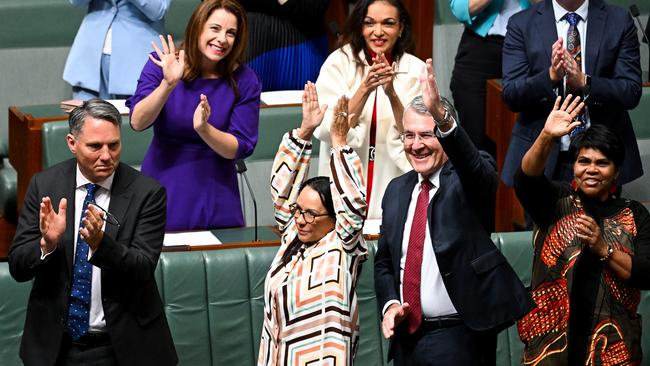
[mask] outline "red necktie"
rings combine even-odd
[[[408,317],[409,327],[409,332],[414,333],[419,326],[422,318],[422,313],[420,295],[421,271],[422,266],[423,248],[426,234],[427,214],[427,210],[429,202],[429,191],[432,187],[431,183],[428,179],[424,179],[420,185],[420,192],[417,199],[416,207],[410,232],[406,261],[403,278],[403,300],[410,305],[411,310]]]

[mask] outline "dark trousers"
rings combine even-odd
[[[496,151],[496,144],[485,135],[486,80],[502,77],[502,51],[503,37],[493,36],[481,37],[472,31],[466,28],[462,35],[455,60],[450,87],[460,122],[463,127],[475,145],[495,157]]]
[[[496,362],[496,351],[497,337],[494,332],[479,332],[472,330],[462,324],[451,327],[438,329],[426,332],[418,331],[411,335],[400,334],[394,341],[394,366],[494,366]]]
[[[110,341],[91,342],[80,344],[72,341],[69,335],[64,334],[61,347],[57,359],[56,366],[119,366],[115,353]]]

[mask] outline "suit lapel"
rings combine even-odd
[[[418,175],[415,171],[411,171],[407,177],[402,187],[399,191],[398,204],[398,208],[397,212],[399,217],[395,219],[399,222],[404,223],[401,225],[397,225],[398,229],[395,237],[393,241],[395,245],[399,248],[401,248],[403,238],[404,234],[404,225],[406,223],[408,211],[413,190],[418,180]]]
[[[121,223],[125,223],[125,217],[129,207],[131,200],[132,193],[127,189],[133,181],[126,172],[125,168],[121,162],[116,171],[111,190],[111,197],[108,211]],[[116,239],[120,229],[115,225],[106,224],[105,234],[114,239]]]
[[[74,251],[75,239],[78,233],[79,227],[79,222],[76,222],[75,216],[76,210],[76,161],[72,160],[67,164],[61,172],[62,173],[61,182],[63,182],[63,188],[62,197],[67,198],[66,224],[66,228],[62,239],[65,259],[66,259],[67,268],[67,272],[71,277],[72,273],[74,260]],[[58,203],[52,201],[53,207],[58,207]]]
[[[541,35],[542,46],[547,57],[548,63],[550,63],[553,43],[558,39],[557,29],[551,0],[548,0],[536,10],[537,16],[535,20],[535,25],[537,34]]]
[[[585,72],[587,74],[595,73],[596,67],[601,41],[606,31],[605,26],[606,26],[607,14],[604,8],[604,3],[597,0],[591,0],[589,4],[588,13],[588,17],[586,35],[586,49]]]

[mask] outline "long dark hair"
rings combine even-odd
[[[216,64],[216,72],[222,77],[227,80],[237,98],[239,95],[239,91],[233,75],[235,70],[236,66],[242,64],[248,40],[248,22],[246,13],[243,7],[235,0],[205,0],[194,11],[189,20],[185,32],[185,37],[181,48],[185,50],[186,67],[182,79],[185,81],[191,81],[201,76],[201,63],[202,55],[200,51],[198,43],[205,24],[212,13],[219,9],[224,9],[235,16],[237,20],[237,32],[232,50],[227,56]]]
[[[304,188],[308,186],[318,193],[322,204],[326,209],[328,216],[332,218],[336,216],[330,188],[330,180],[328,177],[320,176],[318,177],[314,177],[304,181],[299,190],[298,194],[300,194]],[[289,244],[282,257],[281,262],[282,267],[286,266],[294,255],[302,248],[304,243],[301,242],[297,235],[296,236],[293,241]]]
[[[357,0],[345,26],[343,36],[341,40],[341,45],[349,44],[352,49],[352,56],[358,69],[363,68],[364,64],[363,60],[359,56],[362,50],[368,60],[370,57],[363,35],[364,20],[367,14],[368,7],[376,1],[383,1],[395,7],[398,11],[399,21],[402,28],[402,34],[396,41],[391,53],[393,60],[398,61],[405,52],[412,53],[415,47],[415,43],[412,31],[412,25],[410,16],[406,8],[400,0]]]

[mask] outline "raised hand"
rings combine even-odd
[[[171,35],[167,35],[167,42],[162,34],[159,37],[161,42],[162,50],[152,41],[152,45],[159,59],[157,59],[151,55],[148,56],[155,64],[162,68],[164,80],[169,86],[174,87],[182,77],[185,67],[185,55],[184,50],[180,50],[177,57],[174,43]]]
[[[40,205],[39,220],[39,227],[42,237],[40,243],[41,250],[45,254],[49,253],[56,249],[59,241],[65,231],[66,225],[67,200],[63,197],[59,203],[58,214],[54,211],[50,197],[43,197]]]
[[[83,227],[79,231],[80,236],[87,242],[92,251],[97,250],[103,237],[104,212],[99,209],[92,204],[89,204],[87,210],[83,214],[85,215],[82,221]]]
[[[339,98],[334,109],[333,120],[331,125],[330,132],[333,147],[345,145],[347,144],[347,135],[351,125],[351,121],[355,114],[348,114],[348,104],[349,100],[345,95]]]
[[[427,59],[425,73],[420,76],[420,81],[423,101],[431,113],[435,120],[443,120],[445,113],[445,111],[436,82],[435,73],[433,69],[432,59]]]
[[[561,105],[560,106],[561,98],[559,95],[556,99],[553,109],[547,118],[543,131],[554,138],[560,137],[567,134],[582,123],[576,119],[585,104],[580,101],[580,97],[573,98],[569,93]]]
[[[203,129],[208,126],[208,119],[211,113],[211,109],[206,96],[203,94],[201,94],[199,103],[196,108],[193,117],[193,126],[195,131],[199,131]]]
[[[304,85],[304,90],[302,98],[302,120],[300,128],[298,132],[299,137],[304,140],[310,140],[314,131],[321,123],[325,112],[327,108],[326,104],[319,106],[318,96],[315,84],[309,81]]]

